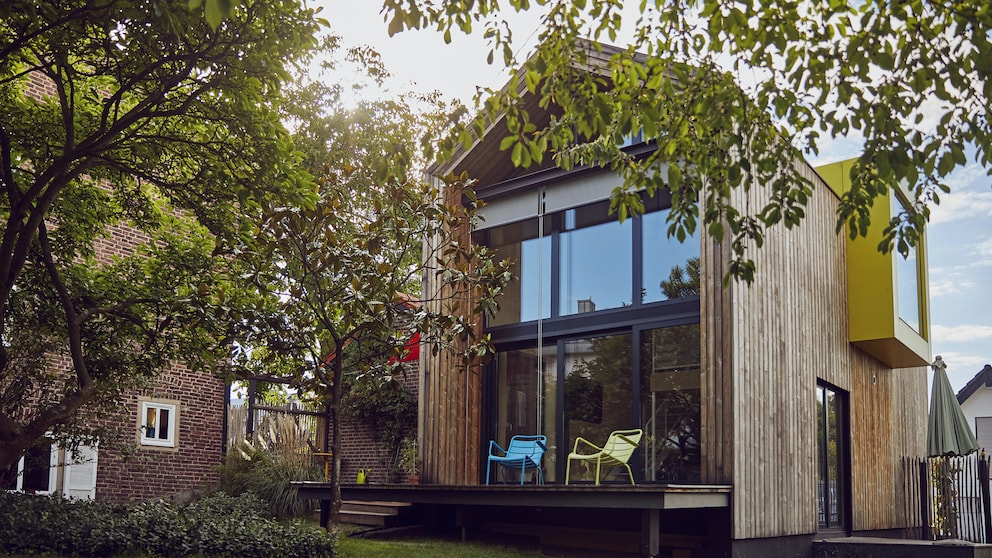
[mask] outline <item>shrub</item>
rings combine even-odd
[[[270,513],[280,519],[309,517],[313,512],[316,503],[312,500],[301,500],[291,482],[323,480],[323,472],[312,463],[312,450],[309,445],[306,431],[297,425],[291,416],[283,415],[268,418],[260,427],[256,445],[245,440],[229,450],[220,469],[221,489],[229,494],[238,495],[249,493],[256,495],[264,501]]]
[[[144,502],[125,505],[0,492],[0,553],[48,553],[83,556],[102,556],[122,554],[144,554],[166,557],[204,556],[273,557],[334,557],[335,538],[322,530],[295,524],[281,524],[265,514],[265,503],[250,494],[234,498],[221,492],[184,506],[164,501]]]

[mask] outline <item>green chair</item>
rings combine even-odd
[[[596,471],[595,484],[600,485],[600,474],[603,464],[609,467],[622,465],[626,468],[632,485],[635,484],[631,469],[627,463],[638,446],[643,433],[641,429],[613,431],[604,445],[600,447],[588,441],[581,437],[577,437],[574,445],[573,452],[568,455],[565,484],[569,483],[570,468],[572,460],[589,461],[596,460]],[[579,453],[581,443],[584,449],[592,449],[593,453]]]

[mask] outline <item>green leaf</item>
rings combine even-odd
[[[230,6],[228,0],[206,0],[205,11],[205,19],[212,29],[216,31],[219,27],[228,13]]]
[[[512,164],[516,167],[520,167],[522,164],[523,155],[524,151],[522,142],[516,142],[513,146],[511,153],[511,160]]]

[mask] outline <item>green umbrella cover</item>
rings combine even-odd
[[[978,450],[979,445],[967,421],[952,389],[946,373],[946,365],[938,355],[932,365],[934,375],[928,420],[927,451],[929,456],[966,455]]]

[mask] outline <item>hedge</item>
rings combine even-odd
[[[0,551],[8,553],[53,553],[68,556],[148,555],[165,557],[208,556],[232,556],[254,558],[334,557],[335,540],[333,535],[312,526],[279,523],[267,515],[265,503],[249,493],[235,498],[219,492],[182,506],[168,501],[152,501],[127,504],[117,504],[0,492]]]

